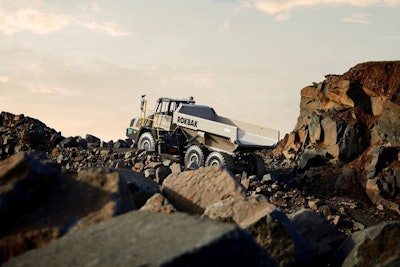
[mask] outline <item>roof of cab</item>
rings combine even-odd
[[[158,100],[158,102],[170,101],[171,102],[178,102],[182,103],[195,104],[195,100],[191,97],[187,99],[170,98],[166,97],[160,97]]]

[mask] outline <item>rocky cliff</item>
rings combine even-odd
[[[329,190],[344,190],[363,191],[370,200],[380,209],[391,209],[399,212],[400,192],[400,159],[400,61],[390,61],[388,62],[370,62],[359,64],[342,75],[327,75],[325,81],[305,87],[301,91],[300,114],[294,130],[284,138],[273,152],[275,157],[285,161],[290,168],[294,168],[305,171],[316,166],[325,166],[329,167],[329,172],[323,175],[323,182]],[[312,176],[316,178],[315,172]]]
[[[105,264],[112,266],[205,266],[237,265],[256,266],[396,266],[400,261],[399,183],[400,175],[400,118],[400,61],[387,62],[370,62],[357,65],[342,75],[327,75],[324,81],[308,86],[301,90],[300,114],[294,130],[283,138],[274,150],[258,152],[264,157],[268,171],[263,177],[249,176],[245,173],[236,175],[217,167],[184,170],[180,163],[158,155],[130,149],[132,142],[128,140],[104,142],[92,135],[65,137],[36,119],[4,112],[0,115],[0,262],[5,266],[31,266],[33,261],[37,266],[101,266]]]

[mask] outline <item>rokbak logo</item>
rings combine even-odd
[[[197,129],[197,125],[198,121],[193,120],[186,118],[178,116],[177,121],[179,123],[185,124],[189,126],[196,127]]]

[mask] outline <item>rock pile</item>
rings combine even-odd
[[[358,65],[343,75],[328,75],[324,81],[302,89],[300,115],[294,131],[286,136],[273,151],[260,151],[266,162],[268,173],[262,177],[233,174],[216,166],[212,167],[184,170],[180,162],[148,152],[136,151],[129,140],[104,142],[92,135],[66,138],[37,120],[4,112],[0,116],[0,262],[7,266],[27,266],[33,263],[42,266],[92,265],[174,266],[189,265],[200,266],[242,265],[251,266],[364,266],[368,263],[385,266],[393,266],[400,261],[399,241],[400,237],[399,206],[399,150],[400,128],[397,123],[400,100],[400,62],[377,62]]]
[[[16,115],[6,112],[0,112],[0,160],[4,159],[20,151],[26,151],[32,149],[42,150],[47,152],[63,139],[60,133],[48,127],[43,123],[36,119],[29,118],[22,115]]]
[[[255,248],[250,251],[238,248],[242,254],[238,254],[237,262],[251,262],[246,258],[251,257],[255,266],[292,266],[304,264],[332,265],[337,267],[353,249],[345,240],[352,237],[341,232],[316,212],[306,209],[290,214],[274,205],[266,195],[246,190],[238,177],[218,167],[201,168],[194,170],[181,172],[176,163],[168,166],[172,174],[161,180],[161,186],[141,173],[127,169],[94,168],[84,169],[75,174],[60,171],[60,166],[47,158],[43,152],[36,151],[18,153],[0,163],[1,199],[0,205],[1,217],[8,220],[1,220],[0,247],[2,261],[12,258],[6,265],[27,265],[33,260],[39,264],[50,265],[63,263],[67,254],[75,262],[86,264],[88,253],[96,257],[89,262],[102,260],[104,252],[109,258],[104,263],[116,258],[115,264],[122,260],[124,264],[129,263],[133,265],[150,264],[150,260],[145,248],[159,242],[161,247],[168,247],[174,254],[173,258],[179,263],[182,257],[188,261],[196,261],[196,257],[204,257],[218,265],[219,261],[204,254],[203,250],[208,251],[208,246],[222,255],[236,251],[234,247],[235,242],[242,243]],[[213,245],[214,241],[205,238],[202,249],[189,257],[179,252],[186,246],[193,246],[193,239],[198,247],[198,236],[207,235],[209,225],[206,218],[229,225],[236,225],[238,233],[230,235],[238,237],[237,241],[227,241],[230,249]],[[198,215],[190,219],[179,218],[160,219],[156,216],[141,214],[145,212],[151,212],[175,214],[185,213]],[[180,220],[184,222],[194,220],[186,232],[180,232],[185,238],[170,239],[172,231],[183,231],[181,226],[178,230],[172,227]],[[134,242],[143,247],[142,252],[123,249],[118,249],[116,237],[120,237],[122,244]],[[153,259],[164,259],[165,250],[152,250]],[[163,169],[167,166],[152,161],[145,166],[149,170],[153,166],[158,166],[156,170]],[[71,244],[77,239],[85,241],[82,249],[76,249]],[[120,214],[133,212],[139,208],[138,214],[120,218]],[[43,246],[42,249],[16,257],[26,251]],[[389,251],[387,255],[399,257],[398,251]],[[143,232],[141,224],[146,225],[147,232]],[[265,182],[259,181],[258,185],[268,186]],[[132,259],[123,253],[133,253]],[[136,253],[143,256],[139,259],[135,258]],[[388,257],[382,257],[381,261],[388,261]],[[252,241],[247,240],[247,235],[252,236]],[[110,244],[104,241],[108,235]],[[165,230],[160,223],[165,221]],[[317,202],[309,206],[320,206]],[[157,235],[150,229],[157,229]],[[106,221],[102,226],[96,224]],[[254,176],[252,180],[261,180]],[[95,233],[99,235],[89,239]],[[104,240],[98,244],[98,238]]]

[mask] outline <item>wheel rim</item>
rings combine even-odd
[[[152,148],[152,144],[150,140],[146,138],[147,139],[142,140],[141,145],[141,149],[146,151],[150,151]]]
[[[190,155],[189,160],[190,163],[194,163],[192,162],[199,164],[200,160],[198,155],[194,153]]]
[[[143,150],[149,151],[150,149],[150,142],[149,144],[148,140],[145,140],[142,145]]]
[[[221,163],[219,159],[217,158],[212,158],[209,162],[209,166],[221,166]]]

